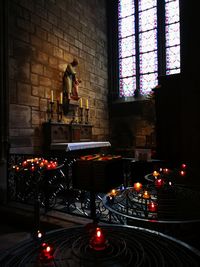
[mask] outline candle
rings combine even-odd
[[[181,169],[180,174],[181,176],[185,176],[186,174],[186,172],[182,170]]]
[[[151,212],[156,212],[157,210],[157,203],[151,202],[148,204],[148,210]]]
[[[115,189],[112,189],[111,194],[111,196],[115,196],[117,193]]]
[[[63,104],[63,93],[61,91],[60,96],[60,104]]]
[[[53,90],[51,90],[51,102],[54,102],[54,99]]]
[[[181,166],[184,170],[186,168],[186,164],[182,164]]]
[[[89,103],[87,98],[86,101],[86,109],[89,109]]]
[[[164,168],[163,171],[166,175],[169,171],[169,169],[168,168]]]
[[[54,258],[53,257],[54,250],[52,246],[46,243],[42,243],[40,250],[40,260],[44,261],[48,261]]]
[[[100,251],[105,249],[107,245],[107,241],[101,229],[102,228],[97,227],[93,233],[91,239],[90,237],[90,241],[89,243],[91,244],[89,244],[91,248],[97,251]]]
[[[158,188],[164,185],[164,180],[162,179],[158,179],[156,180],[155,181],[155,186]]]
[[[156,177],[160,175],[159,174],[156,170],[155,172],[154,170],[153,175],[155,178],[158,178]]]
[[[143,198],[145,199],[149,199],[150,197],[150,195],[146,189],[143,194]]]
[[[142,184],[138,182],[136,183],[134,183],[134,188],[137,192],[138,191],[142,188]]]
[[[82,98],[80,98],[80,103],[79,101],[80,108],[83,108]]]

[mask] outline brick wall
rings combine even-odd
[[[9,76],[10,98],[10,134],[11,152],[21,153],[27,153],[40,152],[41,144],[41,124],[47,120],[46,108],[52,88],[56,99],[62,90],[62,81],[63,73],[67,65],[75,57],[79,60],[79,64],[77,68],[77,75],[82,81],[79,87],[79,94],[83,99],[83,107],[85,104],[85,99],[89,98],[90,114],[90,123],[93,124],[93,134],[94,140],[105,140],[108,136],[108,118],[107,95],[108,91],[107,80],[107,53],[106,20],[106,1],[90,0],[10,0],[9,31]],[[67,117],[63,119],[67,122]]]

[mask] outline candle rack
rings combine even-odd
[[[51,101],[49,102],[50,106],[48,104],[47,113],[47,117],[49,122],[51,122],[53,119],[53,108],[54,102]]]
[[[88,124],[89,122],[89,108],[86,108],[85,113],[85,124]]]
[[[57,99],[57,121],[60,122],[62,121],[62,116],[63,112],[62,108],[64,106],[60,103],[59,102]]]

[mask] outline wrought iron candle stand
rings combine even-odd
[[[62,121],[62,116],[63,112],[62,108],[64,106],[60,103],[59,102],[57,99],[57,121],[60,122]]]
[[[50,108],[48,104],[47,113],[48,120],[50,123],[53,119],[53,108],[54,102],[51,101],[49,102],[50,106]]]
[[[85,111],[85,124],[88,124],[89,122],[89,108],[86,108]]]
[[[103,198],[103,202],[106,208],[115,214],[119,215],[120,220],[120,222],[122,218],[123,223],[125,222],[125,218],[132,218],[137,217],[143,219],[157,219],[157,214],[156,210],[154,211],[150,211],[149,208],[150,203],[154,203],[156,207],[157,205],[157,198],[155,189],[153,187],[149,187],[142,189],[139,191],[136,190],[132,187],[129,187],[121,189],[116,189],[114,193],[111,190],[111,192],[107,194],[107,196]]]

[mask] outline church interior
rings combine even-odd
[[[0,231],[0,266],[40,266],[68,266],[72,267],[87,266],[117,267],[136,266],[199,266],[200,258],[200,158],[199,119],[200,113],[199,46],[199,24],[197,10],[192,1],[182,0],[30,0],[1,0],[0,5],[0,120],[0,210],[1,214]]]

